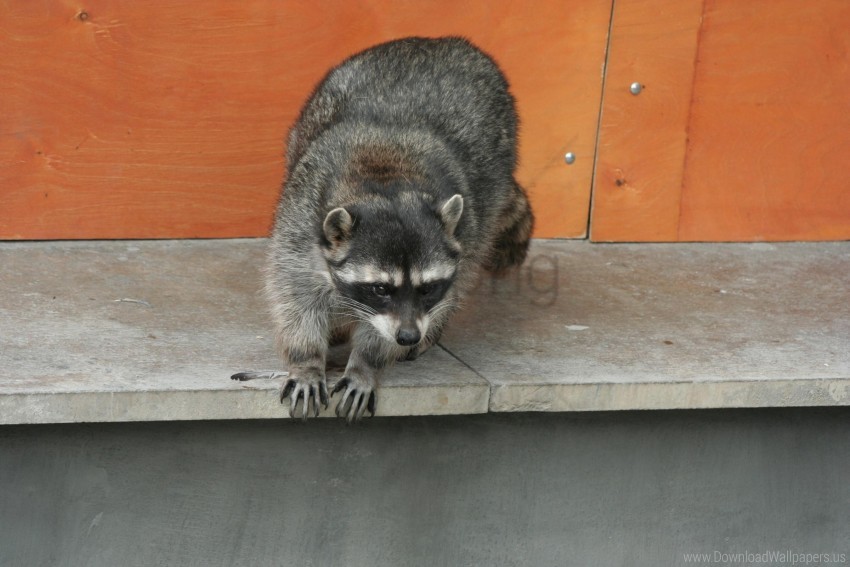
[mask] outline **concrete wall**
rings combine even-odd
[[[850,411],[843,409],[737,410],[587,414],[521,414],[426,418],[378,418],[354,428],[332,419],[312,422],[254,421],[25,426],[0,427],[0,565],[148,566],[315,565],[474,565],[643,566],[686,565],[685,553],[706,553],[726,566],[749,564],[722,553],[826,553],[819,564],[850,563]]]

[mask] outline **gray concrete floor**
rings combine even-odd
[[[445,335],[442,344],[491,383],[490,411],[541,411],[838,405],[850,404],[850,242],[759,244],[635,244],[601,245],[584,242],[540,241],[535,244],[523,269],[504,281],[481,281],[478,294]]]
[[[281,420],[201,422],[4,426],[0,433],[0,566],[273,566],[593,566],[652,567],[687,565],[685,553],[823,553],[840,560],[823,566],[850,562],[850,415],[847,408],[723,410],[565,414],[530,413],[376,419],[353,428],[329,419],[305,424]],[[788,565],[792,563],[726,561],[719,565]]]
[[[441,344],[413,363],[402,363],[388,373],[379,390],[379,416],[496,412],[841,405],[850,404],[850,242],[793,244],[594,245],[586,242],[537,241],[524,268],[504,280],[482,279],[464,310],[451,322]],[[155,241],[0,243],[0,423],[262,418],[285,417],[273,383],[230,381],[229,375],[240,370],[279,368],[259,290],[264,240]]]
[[[287,415],[277,402],[276,384],[237,384],[227,378],[233,371],[278,366],[258,290],[263,241],[0,243],[0,423],[31,423],[0,428],[0,565],[96,566],[365,565],[484,565],[635,566],[688,565],[684,554],[706,554],[716,564],[742,565],[735,554],[827,554],[831,564],[847,564],[850,527],[850,407],[601,412],[631,409],[850,405],[850,243],[723,245],[594,245],[572,242],[535,242],[529,262],[512,279],[484,281],[436,348],[414,363],[399,365],[380,388],[379,417],[352,428],[332,419],[303,424],[279,419]],[[58,423],[164,420],[166,423]],[[429,414],[484,414],[490,415],[388,417]]]

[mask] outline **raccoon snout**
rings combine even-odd
[[[396,339],[398,344],[402,346],[412,346],[418,343],[421,338],[420,332],[415,328],[405,329],[407,328],[402,328],[397,332]]]

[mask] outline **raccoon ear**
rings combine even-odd
[[[323,231],[326,238],[332,246],[339,244],[347,240],[350,235],[353,222],[351,216],[346,209],[341,207],[331,210],[327,215],[323,224]]]
[[[463,211],[463,198],[461,194],[456,194],[442,204],[439,209],[438,213],[448,235],[453,236]]]

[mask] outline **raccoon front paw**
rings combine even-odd
[[[376,400],[376,396],[374,388],[374,383],[361,379],[349,376],[343,376],[335,385],[331,391],[331,395],[344,390],[343,394],[336,407],[336,413],[338,417],[345,417],[348,422],[359,421],[368,410],[373,417],[375,414]]]
[[[310,414],[310,408],[312,402],[313,414],[316,418],[320,412],[319,404],[326,408],[329,404],[329,396],[326,382],[324,377],[315,376],[307,377],[300,377],[294,372],[283,384],[280,391],[280,401],[282,405],[286,397],[290,398],[290,408],[289,413],[291,418],[301,417],[305,421]],[[297,412],[300,399],[302,402],[300,416]]]

